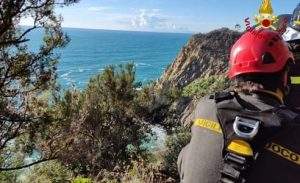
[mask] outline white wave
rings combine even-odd
[[[62,78],[67,78],[71,73],[71,71],[68,72],[61,75]]]
[[[88,84],[88,81],[79,81],[78,84]]]
[[[74,79],[68,78],[63,78],[70,83],[75,83],[76,81]]]
[[[152,65],[147,63],[136,63],[135,66],[137,67],[141,66],[139,67],[152,67]]]
[[[91,68],[80,68],[79,67],[78,72],[82,73],[82,72],[94,70]]]

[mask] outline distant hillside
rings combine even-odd
[[[194,35],[189,41],[186,46],[184,46],[179,54],[172,64],[165,71],[158,83],[160,86],[168,84],[182,88],[190,83],[196,79],[206,75],[224,74],[227,70],[229,53],[230,48],[233,44],[239,37],[241,33],[231,30],[227,28],[222,28],[217,30],[212,31],[206,34],[202,34],[202,33]]]

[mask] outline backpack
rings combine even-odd
[[[249,102],[244,100],[235,92],[218,92],[213,95],[217,108],[217,116],[221,126],[223,133],[224,142],[222,155],[223,157],[223,167],[221,170],[221,176],[220,183],[241,183],[246,182],[247,173],[250,171],[261,151],[278,133],[288,125],[299,119],[299,116],[291,111],[285,106],[274,107],[268,110],[261,110]]]

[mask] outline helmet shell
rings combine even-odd
[[[293,55],[290,51],[286,43],[278,32],[267,29],[261,29],[249,31],[243,34],[236,42],[231,49],[229,65],[228,77],[232,79],[236,76],[244,74],[259,73],[273,73],[278,72],[284,68],[287,63],[288,59],[293,59]]]

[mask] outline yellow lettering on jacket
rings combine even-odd
[[[218,133],[222,133],[222,130],[220,124],[217,122],[205,119],[196,119],[194,123],[194,125],[200,127],[205,128]]]
[[[288,149],[282,146],[275,143],[270,143],[266,145],[265,148],[266,149],[270,151],[287,160],[289,160],[289,161],[297,164],[300,165],[300,156],[299,154]]]

